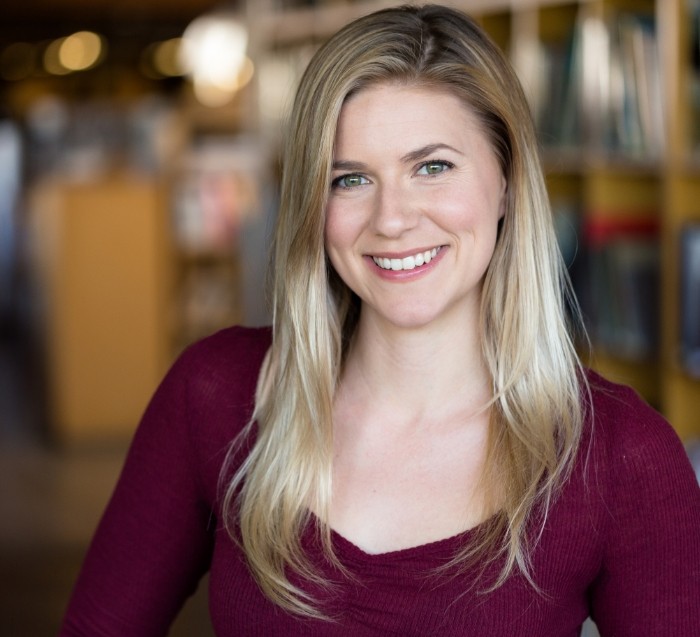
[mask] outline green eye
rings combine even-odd
[[[346,188],[352,188],[369,183],[367,179],[361,175],[353,174],[340,176],[334,179],[332,183],[333,187]]]
[[[453,166],[451,163],[444,161],[429,161],[421,165],[418,171],[418,174],[425,175],[436,175],[444,172]]]

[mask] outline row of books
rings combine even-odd
[[[193,136],[190,146],[178,161],[170,183],[170,223],[178,275],[173,292],[175,301],[173,322],[176,347],[181,347],[228,325],[239,323],[251,324],[264,301],[261,270],[265,268],[268,253],[265,233],[270,213],[270,206],[266,192],[270,189],[269,162],[265,144],[256,137],[244,134],[227,134],[204,131]],[[251,286],[258,287],[251,293]]]
[[[686,226],[681,233],[680,242],[681,299],[680,353],[681,359],[685,368],[691,375],[700,378],[700,223]]]
[[[555,209],[556,227],[563,256],[566,261],[587,329],[595,347],[615,356],[631,361],[652,360],[658,356],[660,341],[660,243],[658,217],[651,215],[641,217],[614,219],[592,215],[585,218],[571,205],[557,205]],[[700,223],[686,225],[678,235],[679,295],[678,357],[681,365],[689,375],[700,378]]]
[[[28,179],[39,178],[47,174],[56,174],[80,180],[90,180],[115,169],[125,168],[148,174],[160,172],[167,166],[178,147],[180,123],[176,105],[171,98],[146,96],[127,104],[97,97],[76,101],[54,95],[40,98],[33,102],[25,117],[26,170]]]
[[[586,146],[605,153],[652,160],[662,154],[665,143],[662,89],[658,46],[654,17],[644,14],[620,11],[609,16],[607,20],[582,14],[573,26],[568,41],[540,42],[539,66],[543,71],[537,84],[533,101],[534,115],[544,147],[563,148]]]
[[[173,325],[175,329],[175,345],[178,349],[229,325],[241,323],[244,317],[244,312],[242,295],[241,266],[232,256],[228,262],[199,263],[187,269],[176,290],[173,312]]]
[[[196,140],[180,161],[173,181],[171,205],[173,231],[177,249],[185,254],[214,255],[225,256],[233,254],[237,249],[242,226],[260,214],[261,183],[266,172],[267,159],[261,143],[255,138],[241,134],[205,136]]]
[[[689,53],[690,65],[687,77],[687,86],[690,115],[689,121],[691,126],[690,134],[693,154],[700,157],[700,0],[688,0],[690,27],[690,42]]]
[[[659,286],[660,256],[658,230],[655,220],[628,221],[592,218],[581,227],[583,246],[572,277],[589,332],[596,346],[614,355],[631,360],[653,359],[657,354],[659,342]]]

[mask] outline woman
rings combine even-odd
[[[490,40],[466,16],[440,6],[391,8],[360,19],[337,34],[315,56],[301,81],[291,117],[274,249],[272,330],[230,329],[199,342],[181,357],[159,388],[139,428],[121,478],[89,551],[61,635],[162,635],[204,571],[210,570],[210,610],[217,635],[576,635],[590,613],[604,635],[693,635],[700,623],[700,494],[683,448],[670,427],[631,392],[582,369],[567,331],[564,306],[568,285],[555,240],[528,107],[514,73]]]

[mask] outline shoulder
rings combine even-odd
[[[630,387],[609,381],[593,371],[588,371],[588,380],[590,391],[590,406],[588,418],[594,444],[603,444],[607,452],[613,455],[612,459],[632,464],[638,459],[651,456],[659,461],[659,452],[665,452],[674,456],[679,455],[683,460],[687,460],[682,444],[671,424],[658,412],[648,404]]]
[[[260,368],[271,341],[271,330],[267,328],[251,328],[235,326],[220,331],[189,346],[180,354],[168,373],[164,383],[176,383],[179,387],[179,391],[186,391],[190,401],[205,399],[210,402],[220,396],[223,391],[230,397],[248,395],[254,390]]]
[[[222,330],[191,345],[182,352],[169,370],[152,400],[140,428],[151,432],[157,424],[164,430],[167,440],[179,435],[189,441],[190,452],[210,474],[208,482],[213,484],[218,473],[218,466],[230,444],[247,425],[253,413],[256,387],[260,368],[271,343],[271,330],[267,328],[250,328],[237,326]]]
[[[700,556],[700,492],[695,475],[681,441],[669,423],[630,388],[610,382],[591,372],[588,376],[592,408],[589,412],[589,443],[586,456],[587,490],[599,504],[595,528],[601,550],[600,567],[590,589],[592,614],[602,633],[614,635],[664,634],[693,635],[700,615],[698,597],[687,593],[700,587],[700,572],[696,567]]]
[[[239,326],[233,326],[217,332],[196,342],[185,349],[176,362],[176,366],[183,367],[202,373],[229,375],[239,373],[257,372],[271,343],[271,331],[270,327],[254,328]]]
[[[591,406],[588,416],[589,455],[598,485],[604,485],[605,499],[610,512],[626,508],[653,511],[662,501],[667,505],[674,503],[680,508],[694,503],[696,509],[700,501],[696,478],[683,444],[670,423],[629,387],[614,383],[593,372],[588,373]]]
[[[178,357],[169,374],[179,381],[179,391],[183,392],[192,424],[199,427],[206,424],[245,423],[252,412],[255,390],[260,369],[271,342],[271,330],[267,328],[251,328],[236,326],[222,330],[191,345]]]
[[[218,412],[228,412],[242,401],[247,403],[252,401],[260,368],[271,342],[271,330],[266,328],[231,327],[216,333],[189,346],[179,355],[161,382],[149,406],[149,411],[162,412],[164,407],[169,406],[170,417],[177,415],[179,420],[193,420],[205,409],[212,415]]]

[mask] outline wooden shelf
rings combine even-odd
[[[36,231],[31,240],[39,255],[37,274],[45,297],[46,345],[48,358],[49,410],[53,437],[64,444],[87,444],[130,439],[148,401],[170,363],[169,343],[163,327],[167,319],[168,252],[165,197],[160,182],[123,175],[117,175],[93,182],[85,183],[51,179],[36,184],[30,193],[30,209]]]
[[[529,95],[536,89],[541,70],[533,53],[546,47],[565,47],[583,21],[590,21],[605,29],[627,14],[639,15],[642,23],[654,21],[659,50],[660,88],[663,98],[665,144],[650,145],[646,155],[608,148],[600,138],[601,126],[584,127],[580,143],[543,145],[541,154],[554,207],[577,210],[583,227],[592,218],[597,224],[656,223],[660,248],[660,301],[649,312],[660,312],[661,342],[658,360],[639,362],[596,349],[590,363],[616,381],[629,383],[666,415],[684,438],[700,436],[700,381],[683,374],[678,365],[679,331],[679,270],[677,250],[679,229],[688,221],[700,221],[700,150],[687,147],[692,117],[685,81],[689,67],[689,21],[687,0],[465,0],[446,3],[473,14],[510,57]],[[394,3],[389,0],[319,3],[314,7],[285,11],[273,10],[270,2],[254,5],[262,13],[254,20],[259,50],[270,51],[281,46],[318,45],[349,20]]]

